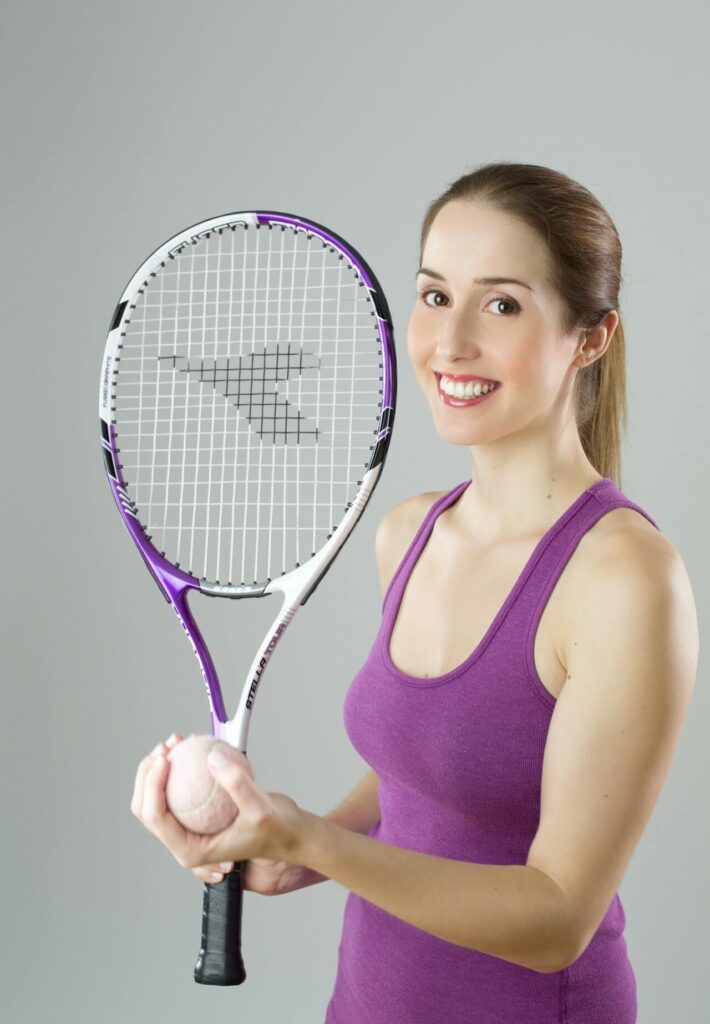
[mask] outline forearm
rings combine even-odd
[[[363,834],[367,834],[372,826],[380,819],[379,788],[380,784],[379,779],[374,771],[369,771],[337,807],[323,817],[329,821],[350,831]]]
[[[379,791],[379,779],[373,770],[365,775],[348,795],[332,810],[324,816],[326,820],[352,832],[366,834],[380,818]],[[304,865],[299,881],[299,889],[328,880],[328,876]]]
[[[305,812],[304,833],[298,858],[306,867],[336,881],[387,912],[439,938],[544,973],[560,970],[568,962],[570,925],[567,902],[562,891],[547,874],[526,865],[487,865],[447,859],[400,848],[350,831],[322,817]]]

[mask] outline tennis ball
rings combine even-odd
[[[177,743],[168,753],[170,767],[165,789],[167,807],[176,819],[189,831],[207,835],[215,834],[228,826],[237,817],[238,809],[228,793],[221,787],[213,776],[206,762],[206,758],[213,747],[232,749],[229,744],[210,735],[194,735]]]

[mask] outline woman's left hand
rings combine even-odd
[[[237,817],[227,828],[213,835],[203,835],[187,831],[167,809],[165,790],[169,769],[166,744],[161,743],[139,764],[131,804],[131,811],[145,827],[165,845],[181,867],[189,869],[207,864],[232,861],[236,863],[257,857],[298,863],[304,835],[307,814],[288,795],[266,792],[257,785],[252,777],[246,757],[233,747],[228,750],[224,764],[214,768],[208,759],[207,763],[215,779],[229,794],[239,809]]]

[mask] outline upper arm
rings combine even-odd
[[[544,753],[539,827],[528,853],[527,864],[547,873],[567,896],[570,925],[567,964],[572,962],[586,949],[605,914],[658,799],[672,760],[694,686],[698,656],[698,625],[690,582],[678,552],[667,540],[636,534],[609,537],[595,557],[597,568],[576,605],[565,644],[567,678],[551,720]]]
[[[375,540],[377,564],[383,595],[418,529],[431,505],[445,492],[427,492],[408,499],[396,505],[386,513],[378,525]]]

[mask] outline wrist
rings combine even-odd
[[[335,831],[340,827],[323,817],[301,809],[301,817],[296,855],[294,859],[303,867],[325,875],[323,856],[324,852],[332,842]]]

